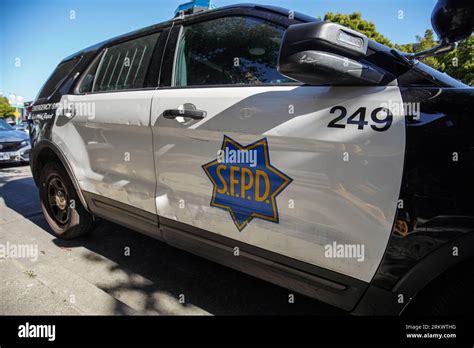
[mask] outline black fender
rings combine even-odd
[[[392,232],[383,258],[367,292],[357,308],[359,314],[379,314],[384,308],[393,314],[401,313],[409,302],[424,288],[442,274],[474,256],[474,206],[472,202],[474,187],[472,176],[474,169],[474,147],[472,143],[472,133],[474,129],[474,120],[471,116],[474,88],[446,88],[406,87],[401,89],[403,102],[412,105],[417,105],[418,114],[406,114],[406,153],[399,205]],[[457,257],[454,253],[453,247],[457,247]]]
[[[412,268],[397,282],[392,291],[398,294],[403,294],[411,300],[423,289],[442,274],[459,265],[474,258],[474,233],[468,233],[448,242],[431,253]]]
[[[422,290],[428,286],[441,275],[449,271],[459,265],[474,258],[474,233],[468,233],[448,242],[429,254],[407,272],[395,285],[392,290],[388,290],[371,284],[356,307],[351,313],[354,315],[400,315]],[[455,248],[458,256],[453,256]],[[401,302],[400,295],[403,295]]]

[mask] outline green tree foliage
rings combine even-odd
[[[10,116],[12,116],[16,109],[15,108],[10,106],[8,99],[5,97],[0,97],[0,118],[4,118]]]
[[[416,38],[417,43],[412,44],[412,52],[420,52],[431,48],[437,45],[437,41],[435,39],[433,31],[430,29],[426,29],[424,36],[417,35]],[[444,65],[439,59],[439,57],[427,57],[423,59],[424,63],[440,71],[444,71]]]
[[[460,43],[455,50],[444,55],[437,57],[438,61],[442,64],[442,71],[453,77],[462,81],[470,86],[474,86],[474,36],[470,36],[469,38]]]
[[[395,48],[401,51],[409,53],[418,52],[434,47],[437,43],[434,33],[431,29],[426,30],[423,36],[416,36],[416,43],[402,44],[394,44],[389,39],[378,33],[373,22],[362,19],[361,13],[357,12],[346,14],[328,12],[325,16],[324,20],[338,23],[358,31],[364,34],[371,39],[387,46]],[[461,81],[472,86],[474,85],[474,36],[470,36],[469,38],[460,43],[455,50],[446,54],[434,57],[428,57],[423,59],[424,63]]]

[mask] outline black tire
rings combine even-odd
[[[39,184],[41,207],[46,220],[52,231],[55,236],[62,239],[72,239],[83,235],[87,233],[93,228],[94,222],[92,215],[85,210],[67,173],[61,165],[55,162],[51,162],[44,166],[40,175]]]
[[[456,316],[471,315],[474,311],[474,299],[472,295],[474,292],[474,260],[469,260],[448,271],[435,280],[419,293],[409,305],[404,314],[411,316],[429,315],[432,316]]]

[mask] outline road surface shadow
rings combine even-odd
[[[31,176],[27,165],[23,164],[0,164],[0,198],[2,198],[6,207],[26,218],[29,218],[41,214],[41,207],[39,201],[39,197],[37,188]],[[0,216],[0,221],[8,222],[8,218],[13,218],[13,216],[8,217]]]
[[[54,243],[61,247],[71,248],[82,246],[93,252],[85,257],[97,262],[105,261],[99,255],[115,262],[116,266],[110,268],[110,272],[121,271],[125,272],[130,280],[111,287],[101,289],[111,294],[127,291],[138,291],[146,298],[144,310],[156,310],[161,313],[163,309],[156,294],[164,292],[176,299],[184,293],[186,302],[215,315],[242,315],[253,314],[265,315],[304,314],[323,315],[342,314],[340,310],[302,295],[296,294],[294,304],[288,301],[291,291],[207,260],[176,248],[159,241],[106,221],[100,221],[94,231],[88,236],[70,241],[55,239]],[[132,280],[136,273],[149,280],[150,284],[138,284]],[[125,256],[124,249],[130,247],[130,256]]]

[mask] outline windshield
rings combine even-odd
[[[13,128],[3,120],[1,118],[0,121],[0,131],[6,131],[13,130]]]

